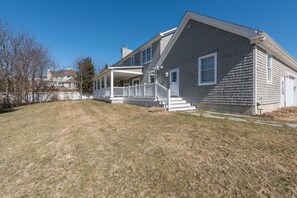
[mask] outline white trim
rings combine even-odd
[[[266,65],[265,63],[266,73],[266,83],[268,84],[272,84],[273,80],[273,73],[272,75],[273,71],[273,56],[267,52],[266,53],[266,63],[265,61]],[[270,64],[271,74],[270,79],[269,81],[268,74],[268,58],[270,58]]]
[[[254,114],[256,115],[258,114],[257,99],[257,74],[258,60],[258,56],[257,58],[258,52],[258,48],[256,44],[255,46],[255,65],[254,80],[255,85],[254,90]]]
[[[151,78],[150,78],[153,74],[154,78],[154,82],[156,82],[156,81],[155,77],[156,79],[155,75],[155,71],[153,70],[154,71],[149,71],[148,80],[149,83],[151,83]]]
[[[140,72],[131,71],[123,70],[110,70],[117,73],[122,73],[135,74],[141,75],[144,73]]]
[[[111,71],[110,74],[110,97],[113,97],[114,95],[114,88],[113,90],[114,86],[114,76],[113,75],[114,71]]]
[[[141,65],[146,64],[152,62],[152,52],[153,54],[152,50],[152,46],[150,46],[146,48],[140,52],[141,56],[140,55],[141,58]],[[151,52],[150,55],[150,59],[148,62],[147,57],[147,51],[149,48]],[[144,51],[146,55],[145,56],[145,60],[146,58],[145,62],[142,62],[143,60],[143,53]]]
[[[130,62],[131,66],[134,66],[135,64],[135,59],[134,55],[130,57]]]
[[[171,91],[171,96],[175,96],[179,97],[179,91],[180,79],[180,75],[179,68],[177,68],[169,70],[169,78],[170,88],[169,88]],[[171,82],[172,84],[171,79],[172,81],[171,76],[172,72],[176,72],[177,74],[176,78],[178,86],[177,95],[172,95],[172,90],[173,90],[171,86]]]
[[[217,53],[211,53],[213,54],[206,55],[198,58],[198,86],[213,85],[217,84]],[[212,82],[201,82],[201,60],[206,58],[210,58],[208,57],[214,57],[214,81]]]
[[[143,68],[143,66],[117,66],[113,67],[108,67],[108,69],[130,69]]]
[[[173,28],[164,32],[160,33],[160,34],[162,37],[167,36],[174,33],[176,31],[177,27]]]
[[[296,84],[297,76],[287,71],[286,70],[284,78],[285,92],[284,101],[285,101],[284,103],[285,107],[295,106],[296,104],[296,100],[295,102],[296,98],[295,100],[294,95],[293,93],[293,105],[288,106],[287,101],[287,94],[288,96],[287,89],[287,78],[291,78],[290,77],[294,78],[294,87]]]
[[[287,71],[285,73],[286,76],[291,76],[297,79],[297,76]]]
[[[284,76],[280,76],[280,107],[285,107],[286,101],[286,86],[285,88],[286,77]]]
[[[201,15],[191,12],[187,11],[177,28],[170,41],[163,52],[158,62],[157,63],[158,66],[162,66],[161,65],[167,56],[177,40],[186,26],[190,19],[221,29],[222,29],[229,32],[234,33],[247,38],[251,39],[258,35],[258,30],[253,29],[242,26],[224,21],[205,16]]]
[[[265,32],[250,28],[239,25],[221,20],[216,19],[187,11],[179,25],[168,44],[163,52],[156,65],[157,67],[161,66],[177,40],[186,26],[190,19],[212,26],[247,38],[253,43],[259,43],[260,48],[266,48],[271,50],[276,57],[283,61],[297,71],[297,63],[295,59],[291,56],[276,42],[267,34]]]

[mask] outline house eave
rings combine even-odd
[[[163,63],[165,59],[174,45],[176,41],[188,23],[191,19],[195,21],[199,22],[233,33],[246,38],[250,40],[252,44],[256,44],[270,50],[270,51],[274,52],[273,56],[274,55],[296,70],[297,70],[297,63],[295,59],[290,55],[275,41],[266,33],[262,31],[244,26],[229,22],[202,15],[187,11],[178,26],[174,34],[169,43],[162,54],[155,67],[160,67]],[[265,38],[265,40],[262,39]]]
[[[256,39],[251,40],[251,43],[257,44],[260,47],[266,50],[273,55],[285,63],[293,69],[297,71],[297,63],[295,59],[283,48],[273,39],[266,33],[265,32],[261,32],[259,37]]]
[[[118,70],[126,70],[141,69],[144,67],[142,66],[118,66],[114,67],[110,66],[108,67],[107,67],[103,70],[97,74],[92,78],[92,80],[96,80],[101,77],[105,75],[109,72],[113,70],[115,71]]]

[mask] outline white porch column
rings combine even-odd
[[[107,88],[107,75],[104,75],[104,88]]]
[[[113,97],[114,96],[114,92],[113,87],[114,87],[113,82],[114,82],[113,71],[111,71],[110,74],[110,89],[111,87],[110,92],[110,97]]]

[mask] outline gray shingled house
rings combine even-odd
[[[148,106],[159,104],[164,105],[170,110],[188,110],[196,107],[211,110],[233,112],[245,114],[257,114],[274,110],[281,107],[296,106],[297,102],[296,86],[297,82],[297,62],[278,44],[265,32],[190,12],[186,12],[182,20],[176,29],[169,31],[166,39],[159,34],[157,44],[153,44],[150,51],[142,47],[130,52],[117,63],[99,73],[94,79],[94,88],[99,87],[94,93],[95,97],[113,102],[125,102]],[[137,69],[138,75],[121,77],[114,80],[119,87],[109,86],[109,95],[98,83],[98,79],[112,71],[116,73],[116,70]],[[106,80],[103,87],[108,89]],[[143,45],[151,43],[151,39]],[[130,64],[124,62],[130,59]],[[135,82],[136,76],[140,81]],[[148,55],[154,58],[147,59]],[[110,85],[114,81],[110,79]]]

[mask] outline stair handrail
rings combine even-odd
[[[157,82],[155,82],[156,91],[155,89],[155,91],[157,100],[158,100],[163,103],[165,103],[163,104],[169,108],[170,106],[170,89],[168,89],[162,85]]]

